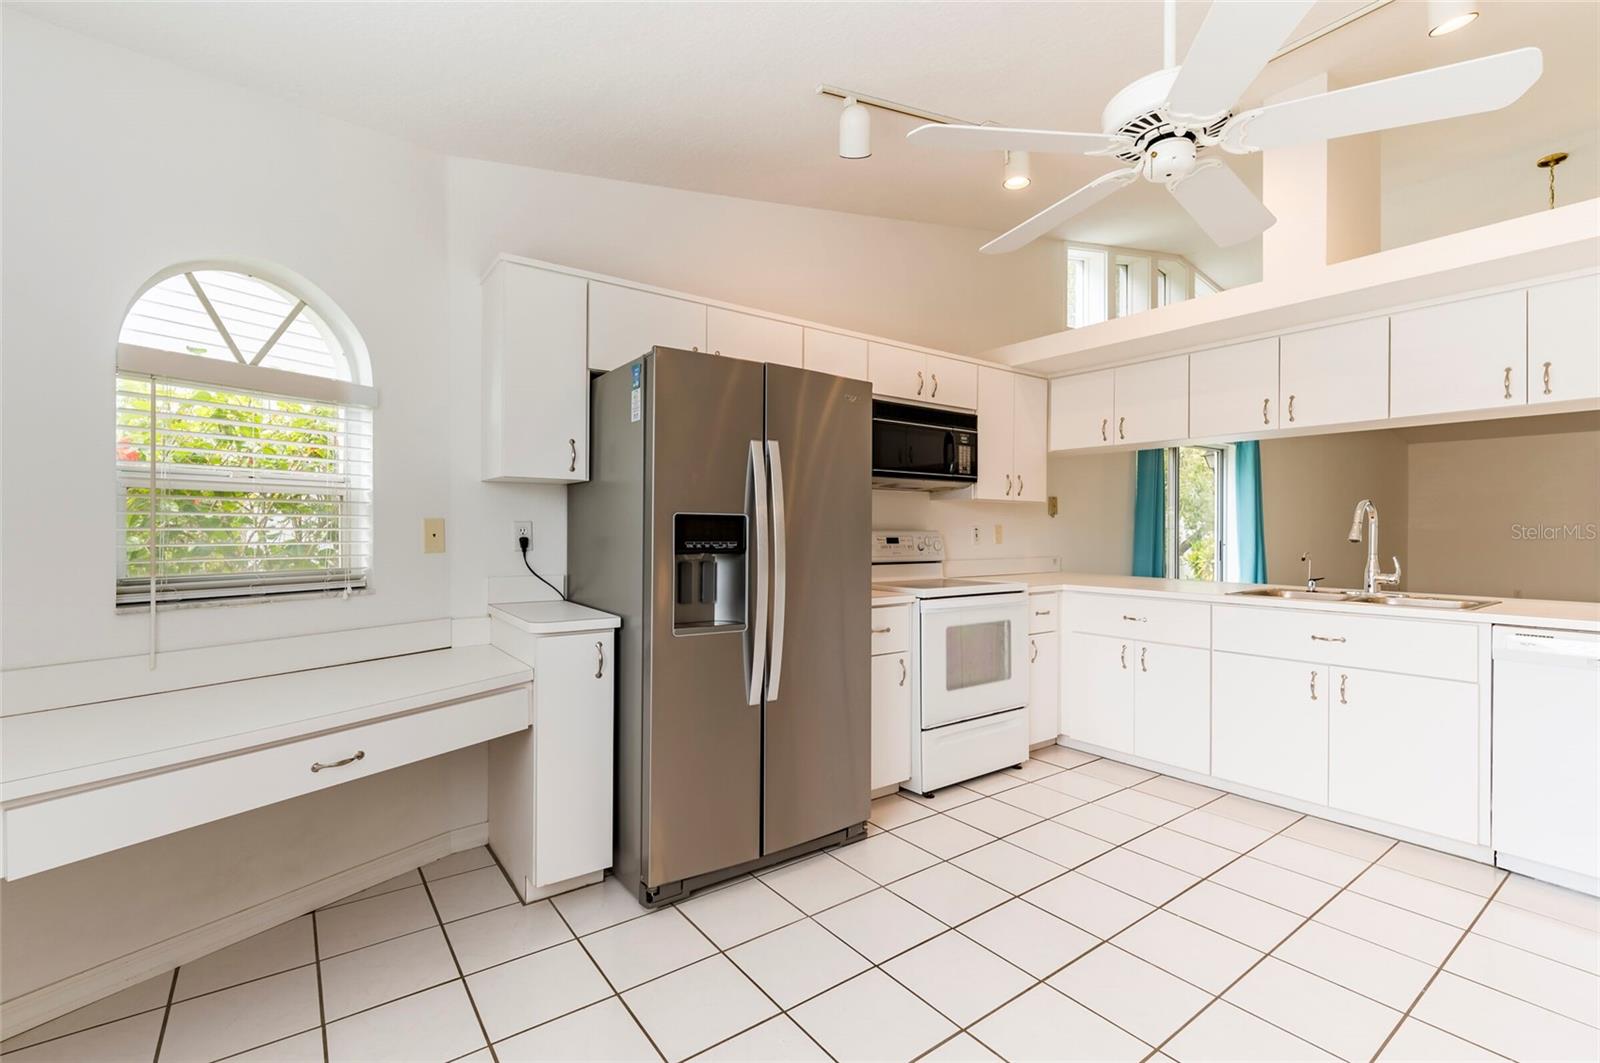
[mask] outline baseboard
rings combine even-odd
[[[484,822],[450,830],[330,876],[4,1002],[0,1002],[0,1037],[7,1038],[307,913],[417,867],[457,852],[487,843],[489,826]]]
[[[1497,852],[1495,862],[1498,867],[1568,889],[1594,896],[1600,896],[1600,879],[1570,870],[1526,859],[1502,852]]]

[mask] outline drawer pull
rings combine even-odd
[[[1348,674],[1341,674],[1339,688],[1339,700],[1341,705],[1347,705],[1347,690]]]
[[[1038,649],[1036,640],[1030,639],[1030,663],[1035,663],[1037,660]]]
[[[1034,615],[1037,616],[1047,616],[1051,615],[1051,610],[1035,610]]]
[[[1140,666],[1140,670],[1143,672],[1148,672],[1146,661],[1147,647],[1141,647],[1139,660]]]
[[[1314,701],[1318,700],[1317,687],[1317,682],[1318,674],[1315,670],[1310,673],[1310,699]]]
[[[875,635],[887,634],[891,632],[892,628],[887,626],[880,628],[872,628],[871,633]]]
[[[1122,644],[1120,651],[1120,661],[1122,669],[1126,671],[1127,665],[1126,654],[1127,648],[1126,644]]]
[[[1314,634],[1309,637],[1314,641],[1318,641],[1332,643],[1345,643],[1347,639],[1343,636],[1326,636]]]
[[[1137,622],[1148,622],[1148,617],[1139,617],[1125,614],[1121,617],[1124,621]]]
[[[364,750],[358,750],[354,755],[329,763],[314,762],[310,768],[311,772],[317,773],[323,770],[341,767],[363,759],[365,755]]]
[[[906,683],[908,675],[907,666],[904,656],[901,656],[898,660],[900,668],[900,675],[899,686],[904,687]]]
[[[598,679],[603,677],[603,671],[605,662],[604,651],[604,643],[600,641],[596,641],[595,646],[597,654],[597,665],[594,677]]]

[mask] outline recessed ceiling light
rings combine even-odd
[[[841,113],[839,123],[839,138],[838,155],[845,159],[861,159],[870,157],[870,111],[853,97],[847,97]]]
[[[1476,19],[1479,14],[1475,0],[1428,0],[1429,37],[1438,37],[1451,33],[1464,27]]]
[[[1031,183],[1029,156],[1026,151],[1006,151],[1004,156],[1003,187],[1007,190],[1015,191],[1027,188]]]

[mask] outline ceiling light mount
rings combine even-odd
[[[1428,36],[1437,38],[1456,31],[1475,20],[1479,14],[1477,0],[1428,0]]]
[[[1029,152],[1018,150],[1005,150],[1004,155],[1003,180],[1002,187],[1009,191],[1019,191],[1027,188],[1031,183]]]
[[[1556,168],[1569,157],[1565,151],[1558,151],[1541,157],[1536,163],[1536,167],[1546,169],[1549,173],[1549,208],[1553,210],[1556,206]]]

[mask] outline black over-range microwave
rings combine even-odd
[[[922,490],[950,489],[977,482],[978,443],[976,413],[917,406],[874,399],[872,423],[872,480],[874,486]]]

